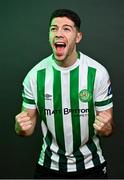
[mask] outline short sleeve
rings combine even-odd
[[[30,73],[28,73],[23,82],[22,98],[23,99],[22,106],[26,108],[32,109],[36,109],[36,105],[33,91],[32,80],[30,76]]]
[[[97,111],[101,111],[106,110],[112,107],[113,107],[112,94],[112,89],[110,77],[107,70],[103,67],[101,71],[100,72],[99,71],[97,75],[97,79],[95,91],[95,107]]]

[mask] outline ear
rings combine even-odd
[[[81,32],[77,32],[76,43],[79,43],[81,40],[83,36],[83,33]]]

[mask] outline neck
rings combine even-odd
[[[65,59],[61,60],[59,60],[55,59],[54,55],[53,58],[54,56],[54,62],[55,60],[56,64],[62,67],[68,67],[73,65],[76,61],[78,57],[78,53],[76,51],[74,52],[70,55],[68,55]]]

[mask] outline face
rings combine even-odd
[[[60,61],[65,60],[68,58],[73,56],[76,52],[76,44],[79,43],[82,37],[81,33],[77,31],[76,26],[75,28],[74,22],[69,19],[66,17],[57,17],[52,20],[49,31],[49,41],[52,48],[53,52],[55,58]]]

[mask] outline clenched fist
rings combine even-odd
[[[112,118],[111,114],[105,111],[103,112],[101,112],[96,116],[95,121],[93,125],[93,126],[95,129],[97,134],[101,135],[106,136],[110,135],[112,132],[113,127],[112,124]]]
[[[32,132],[34,128],[35,122],[34,124],[33,118],[30,117],[28,112],[24,112],[24,111],[20,113],[15,117],[16,122],[15,125],[15,130],[17,134],[22,135],[28,135],[32,134]]]

